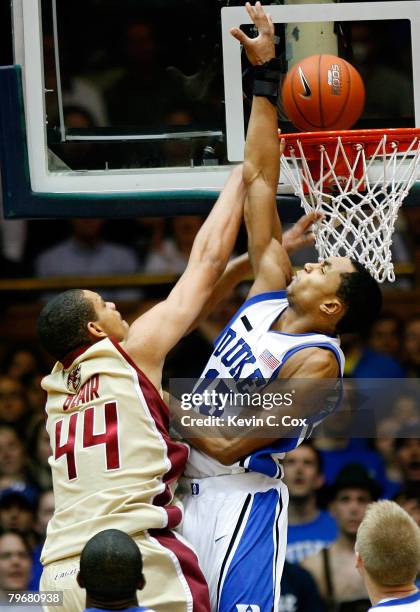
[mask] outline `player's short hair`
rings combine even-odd
[[[85,295],[81,289],[72,289],[59,294],[46,304],[39,315],[37,328],[39,339],[43,348],[57,360],[61,360],[70,352],[90,342],[87,325],[90,321],[94,321],[98,318],[93,304]]]
[[[420,529],[412,517],[395,502],[384,500],[369,505],[363,520],[358,529],[355,549],[361,556],[365,570],[372,579],[380,586],[394,586],[405,585],[415,580],[420,563]]]
[[[379,285],[363,265],[354,259],[350,259],[355,271],[341,274],[341,282],[337,291],[337,295],[346,305],[347,309],[344,315],[337,324],[336,329],[337,333],[344,333],[356,331],[362,328],[368,329],[380,313],[382,305],[382,295]]]
[[[89,540],[82,551],[80,559],[80,579],[89,596],[97,601],[108,603],[133,597],[142,578],[143,565],[140,550],[132,538],[122,531],[115,529],[107,529],[97,534]]]

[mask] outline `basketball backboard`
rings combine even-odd
[[[250,99],[247,90],[247,67],[238,44],[229,34],[229,27],[239,24],[249,28],[250,21],[242,2],[206,0],[200,2],[166,0],[137,3],[132,0],[73,0],[13,0],[13,31],[15,66],[0,69],[0,116],[2,171],[6,215],[10,217],[111,216],[171,215],[206,211],[227,179],[229,164],[241,161]],[[268,9],[277,25],[278,53],[283,56],[285,70],[301,53],[330,52],[347,55],[352,44],[346,24],[375,23],[399,30],[394,39],[399,72],[408,83],[405,117],[382,118],[411,125],[419,118],[420,2],[398,2],[297,4],[273,5]],[[283,179],[279,186],[284,211],[297,205],[291,185]],[[365,127],[378,127],[377,118],[362,117]],[[284,123],[280,108],[279,126],[290,131],[290,124]]]
[[[324,3],[320,4],[292,3],[267,7],[276,26],[276,33],[279,41],[277,55],[284,59],[284,73],[299,59],[319,53],[329,53],[343,57],[356,67],[362,76],[366,90],[366,103],[364,112],[354,128],[420,127],[420,1],[398,1],[392,2]],[[243,160],[247,106],[242,100],[247,101],[247,91],[244,97],[243,78],[244,64],[240,46],[229,34],[230,27],[247,25],[250,21],[239,6],[222,8],[222,32],[224,63],[227,151],[230,162]],[[283,132],[296,131],[279,108],[279,124]]]

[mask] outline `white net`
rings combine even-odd
[[[315,244],[320,260],[330,256],[348,256],[362,263],[379,282],[396,280],[391,255],[392,236],[399,209],[417,176],[417,167],[420,157],[420,138],[410,132],[410,139],[402,146],[400,141],[385,133],[380,134],[373,145],[366,146],[362,138],[357,142],[345,143],[338,133],[331,145],[331,136],[327,145],[322,144],[322,138],[310,148],[303,145],[298,135],[293,135],[291,142],[286,136],[286,150],[281,159],[282,172],[293,186],[295,193],[300,199],[305,212],[317,211],[323,214],[323,218],[314,228]],[[317,154],[312,155],[316,148]]]

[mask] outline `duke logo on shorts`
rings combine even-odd
[[[258,605],[248,604],[236,604],[237,612],[261,612],[259,607]]]

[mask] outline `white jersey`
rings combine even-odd
[[[56,508],[47,530],[47,535],[41,558],[43,565],[79,555],[87,540],[103,529],[117,528],[133,536],[149,529],[175,527],[182,519],[182,509],[173,502],[173,489],[184,468],[188,453],[186,445],[171,440],[168,431],[168,410],[157,390],[126,353],[120,344],[108,337],[90,346],[76,351],[63,363],[57,363],[51,373],[43,379],[42,386],[48,394],[46,407],[47,425],[52,451],[49,461],[51,467]]]
[[[382,600],[375,605],[370,608],[369,612],[374,611],[380,612],[388,610],[394,612],[420,612],[420,591],[417,592],[409,596],[399,598],[385,599]]]
[[[222,379],[233,379],[234,383],[234,390],[239,393],[253,392],[278,377],[282,367],[288,358],[300,350],[311,347],[317,347],[330,350],[337,356],[341,377],[344,369],[344,358],[338,338],[319,333],[289,334],[272,330],[272,325],[288,306],[287,291],[277,291],[257,295],[246,301],[215,341],[214,350],[201,377],[204,381],[200,384],[199,393],[210,388],[222,393],[229,390]],[[323,420],[329,411],[323,411],[318,420],[309,426],[300,428],[295,437],[280,439],[271,446],[257,451],[232,466],[225,466],[192,447],[185,474],[188,477],[197,478],[250,471],[256,471],[275,478],[281,477],[281,467],[279,460],[284,457],[284,453],[297,447],[311,432],[314,426]]]

